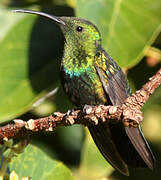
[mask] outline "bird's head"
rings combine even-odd
[[[61,29],[65,39],[65,43],[71,47],[73,46],[73,48],[76,47],[88,52],[88,51],[92,53],[92,49],[94,49],[99,45],[101,44],[101,36],[99,31],[96,26],[89,21],[87,21],[87,20],[74,17],[59,17],[51,15],[41,12],[29,10],[12,10],[15,12],[26,13],[39,15],[47,18],[58,24]]]

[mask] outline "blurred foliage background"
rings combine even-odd
[[[140,88],[161,66],[161,36],[160,32],[161,22],[161,0],[144,0],[140,1],[136,0],[99,0],[95,1],[91,0],[86,1],[84,0],[0,0],[0,103],[0,122],[2,126],[15,118],[29,119],[46,116],[56,111],[64,112],[73,107],[64,94],[61,88],[59,80],[59,66],[62,55],[63,47],[63,39],[59,28],[52,22],[44,18],[25,14],[15,14],[10,11],[13,9],[31,9],[45,12],[59,16],[75,16],[87,19],[91,21],[98,26],[102,35],[103,42],[103,46],[124,70],[128,77],[131,86],[134,91]],[[106,162],[98,151],[90,136],[83,127],[79,126],[57,128],[53,133],[40,133],[31,138],[31,145],[26,147],[25,152],[12,159],[9,165],[8,173],[15,171],[19,177],[30,176],[33,180],[42,179],[66,180],[69,179],[106,179],[117,180],[128,179],[132,180],[138,178],[159,180],[161,177],[161,86],[155,92],[144,107],[144,116],[143,129],[145,136],[148,140],[157,159],[157,164],[154,171],[140,169],[134,170],[130,170],[130,177],[125,177],[117,172]],[[42,104],[36,102],[46,95],[50,90],[54,90],[53,96],[46,99]]]

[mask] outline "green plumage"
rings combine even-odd
[[[122,72],[120,68],[107,54],[101,47],[101,36],[97,28],[93,24],[88,21],[76,18],[60,17],[65,23],[66,21],[66,26],[61,28],[64,34],[65,38],[64,56],[61,65],[61,75],[65,91],[69,96],[73,103],[78,106],[84,106],[85,104],[92,105],[104,104],[108,104],[108,98],[106,93],[104,90],[103,85],[98,74],[98,67],[102,71],[102,75],[107,78],[103,81],[108,85],[108,79],[111,79],[112,76],[119,71],[121,74],[124,81],[125,91],[127,86],[128,87],[126,79]],[[80,27],[82,27],[84,32],[77,32],[76,29],[78,26],[78,22]]]
[[[56,17],[44,13],[25,10],[16,10],[16,12],[22,12],[36,14],[47,17],[57,23],[61,29],[64,36],[64,43],[65,41],[63,58],[61,61],[61,65],[60,70],[62,85],[66,94],[68,95],[73,104],[79,107],[83,107],[85,105],[97,105],[101,104],[112,105],[119,105],[123,103],[126,98],[131,94],[130,89],[126,78],[119,66],[116,63],[106,52],[102,47],[101,42],[101,36],[97,27],[90,22],[86,20],[73,17]],[[110,123],[100,123],[96,126],[92,125],[88,127],[91,134],[98,148],[107,161],[115,168],[122,173],[128,176],[128,167],[148,167],[153,170],[155,160],[150,148],[143,135],[140,128],[125,128],[122,123],[118,123],[114,124]]]

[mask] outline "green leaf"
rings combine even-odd
[[[61,41],[60,31],[56,25],[56,24],[35,16],[23,14],[16,14],[9,12],[12,10],[4,9],[0,8],[0,20],[4,18],[7,23],[0,21],[0,30],[2,33],[0,37],[0,68],[1,66],[0,75],[0,110],[0,121],[2,122],[13,118],[27,111],[35,101],[41,97],[52,88],[57,87],[59,76],[59,65],[58,56],[60,56],[60,46],[62,46]]]
[[[99,1],[87,0],[89,1],[81,0],[77,0],[76,15],[83,18],[88,19],[97,25],[102,35],[103,42],[103,46],[112,57],[123,67],[129,67],[134,65],[140,61],[143,56],[146,49],[154,40],[160,30],[161,24],[161,0],[131,0],[133,1],[125,0],[103,0]]]
[[[74,179],[70,170],[62,163],[58,161],[52,159],[39,149],[33,146],[34,145],[30,145],[26,148],[25,148],[24,152],[20,154],[16,157],[14,157],[9,165],[9,170],[10,172],[15,171],[17,175],[18,173],[19,179],[22,179],[22,177],[31,177],[32,179],[33,180],[39,180],[37,179],[46,180],[52,180],[50,179],[59,180],[74,180]]]
[[[90,135],[89,136],[89,132],[87,132],[87,136],[86,139],[82,152],[81,161],[80,172],[79,176],[83,177],[80,179],[96,179],[99,177],[100,179],[104,177],[108,177],[114,170],[111,165],[107,162],[99,151]]]

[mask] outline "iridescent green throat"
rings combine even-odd
[[[93,60],[95,55],[95,52],[88,53],[84,50],[81,50],[81,48],[79,48],[80,50],[78,51],[77,47],[72,47],[74,48],[67,48],[69,49],[65,52],[63,60],[63,64],[65,72],[70,75],[71,79],[73,75],[78,77],[79,76],[83,73],[88,71],[93,64]]]
[[[66,41],[65,44],[66,51],[64,52],[64,56],[62,62],[65,72],[66,73],[72,78],[73,76],[77,76],[78,77],[85,72],[86,72],[90,71],[92,66],[93,66],[94,60],[95,54],[96,56],[97,47],[95,42],[91,43],[85,43],[84,41],[83,45],[81,44],[77,44],[75,43],[71,44],[73,42]],[[70,42],[70,46],[69,45]]]

